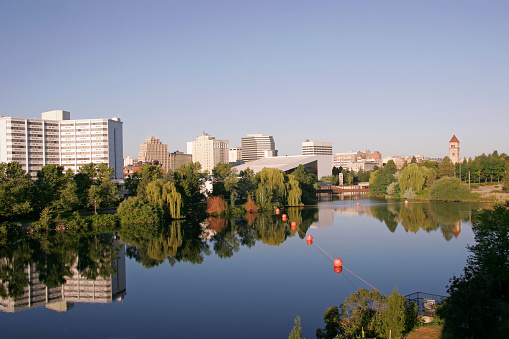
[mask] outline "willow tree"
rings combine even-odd
[[[415,192],[421,192],[425,184],[430,175],[430,170],[426,167],[414,163],[409,165],[401,171],[401,173],[398,179],[399,181],[401,192],[405,192],[408,188],[412,188]]]
[[[301,198],[302,196],[302,190],[299,185],[299,181],[297,181],[295,177],[291,174],[289,175],[288,176],[288,182],[286,183],[287,189],[287,205],[292,206],[299,206],[303,205]]]
[[[258,187],[262,186],[272,193],[272,196],[275,201],[284,201],[285,195],[286,193],[285,176],[284,172],[278,169],[274,168],[265,168],[256,175],[256,180],[258,183]]]
[[[156,179],[148,184],[146,188],[146,196],[147,200],[153,202],[157,204],[163,208],[168,208],[170,213],[171,218],[176,219],[181,218],[181,209],[183,204],[181,194],[178,192],[174,183],[170,181],[166,181],[166,182],[162,179]]]

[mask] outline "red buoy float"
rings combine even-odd
[[[305,242],[309,245],[312,245],[313,243],[313,241],[312,240],[308,240]]]
[[[341,267],[342,265],[342,260],[338,258],[336,258],[333,262],[334,266],[337,267]]]
[[[275,211],[276,215],[279,215],[280,213],[279,207],[278,209],[277,207]]]
[[[342,266],[334,266],[334,272],[339,273],[341,273],[343,269]]]
[[[296,222],[291,222],[292,229],[295,229],[296,227]]]
[[[357,203],[356,206],[360,206],[360,203]]]
[[[314,240],[313,239],[312,235],[307,235],[306,238],[306,240],[310,241]]]

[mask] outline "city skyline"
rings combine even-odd
[[[299,154],[304,140],[332,142],[334,153],[368,148],[379,150],[384,156],[421,154],[441,158],[448,155],[447,141],[455,134],[461,142],[461,156],[467,158],[495,151],[509,153],[505,127],[509,121],[509,69],[507,60],[509,41],[508,3],[500,1],[471,2],[439,1],[409,3],[404,1],[356,2],[257,1],[240,3],[231,1],[153,2],[149,4],[127,1],[73,3],[53,1],[5,2],[0,5],[0,38],[6,52],[1,56],[0,115],[36,119],[41,112],[60,109],[72,112],[74,119],[89,119],[119,116],[124,123],[124,156],[137,156],[140,144],[149,136],[157,137],[172,151],[186,149],[186,142],[194,139],[202,129],[237,148],[245,134],[262,133],[273,136],[280,156]]]

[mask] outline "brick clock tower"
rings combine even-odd
[[[449,142],[449,157],[452,161],[455,164],[459,162],[460,160],[460,153],[459,155],[460,150],[459,145],[459,141],[454,134],[453,136]]]

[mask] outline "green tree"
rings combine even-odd
[[[205,174],[201,173],[201,164],[198,162],[192,162],[186,165],[183,165],[172,174],[171,179],[174,183],[178,192],[181,194],[182,202],[182,209],[181,214],[186,217],[195,214],[202,213],[205,199],[205,196],[202,192],[205,180]]]
[[[387,193],[387,188],[391,183],[396,181],[394,175],[397,171],[397,168],[393,160],[389,160],[385,166],[377,170],[372,173],[369,180],[370,190],[373,195],[378,195],[385,196]]]
[[[56,208],[66,210],[72,210],[78,207],[80,202],[78,192],[78,187],[76,181],[74,180],[74,176],[73,171],[69,169],[65,175],[65,183],[61,186],[59,194],[59,199],[53,202],[53,206]]]
[[[147,185],[146,190],[146,199],[151,202],[158,204],[163,210],[167,210],[172,218],[175,219],[181,218],[181,212],[183,203],[181,194],[178,192],[174,183],[170,181],[166,181],[162,179],[156,179]]]
[[[53,206],[59,201],[61,192],[66,183],[67,178],[64,172],[64,168],[65,167],[53,164],[49,164],[42,167],[37,173],[35,184],[35,191],[37,206],[38,209],[42,209],[46,207]]]
[[[302,190],[299,185],[299,182],[296,180],[294,175],[290,174],[288,176],[289,179],[287,183],[287,205],[292,206],[299,206],[303,205],[301,198],[302,198]]]
[[[255,177],[258,184],[258,188],[263,187],[266,192],[270,192],[273,201],[283,203],[285,202],[286,187],[285,182],[285,176],[284,172],[278,169],[274,168],[263,168],[262,171],[258,172]]]
[[[316,337],[319,339],[333,339],[344,333],[340,328],[339,309],[337,306],[330,306],[324,314],[325,329],[316,329]]]
[[[239,173],[239,179],[237,184],[237,188],[238,196],[242,199],[248,198],[253,195],[257,187],[255,180],[255,176],[254,171],[249,168]]]
[[[504,337],[503,326],[507,326],[509,303],[509,203],[498,205],[492,210],[483,210],[473,224],[472,229],[474,233],[475,244],[467,248],[472,253],[468,258],[463,274],[459,277],[453,276],[449,282],[448,291],[449,295],[437,312],[445,321],[444,329],[450,332],[456,337],[481,338]]]
[[[424,188],[426,181],[429,177],[430,173],[429,169],[423,166],[419,166],[417,163],[412,163],[402,170],[398,179],[401,191],[405,193],[407,189],[412,188],[416,193],[420,192]]]
[[[0,163],[0,217],[12,217],[27,214],[33,210],[32,196],[33,188],[33,183],[29,175],[24,171],[19,163],[15,162],[11,162],[7,163]]]
[[[306,205],[310,205],[316,203],[317,199],[316,195],[318,180],[316,175],[307,171],[305,167],[301,164],[301,165],[297,166],[296,170],[292,173],[291,173],[294,177],[299,183],[299,187],[300,187],[302,191],[302,195],[301,200]]]
[[[448,177],[454,177],[455,173],[455,166],[452,162],[450,158],[446,156],[443,159],[439,166],[438,172],[438,176],[439,178]]]

